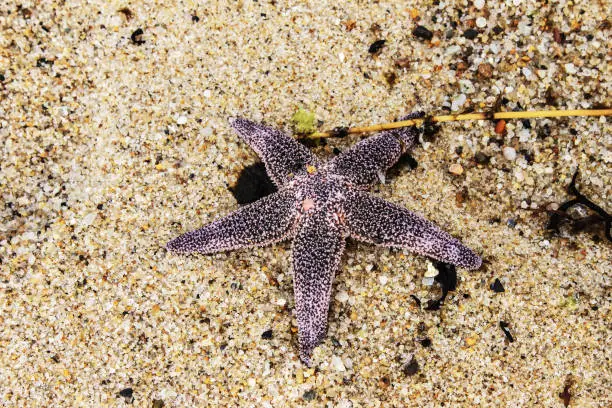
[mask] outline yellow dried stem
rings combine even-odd
[[[375,132],[422,124],[425,121],[434,123],[467,120],[482,120],[515,119],[541,118],[552,117],[583,116],[608,116],[612,115],[612,109],[597,109],[595,110],[547,110],[531,111],[509,112],[499,112],[493,113],[483,112],[464,114],[445,115],[419,119],[414,119],[368,126],[358,127],[348,128],[346,133],[353,134],[371,132]],[[335,132],[316,132],[306,136],[309,138],[323,138],[332,136]]]

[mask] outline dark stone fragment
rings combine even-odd
[[[439,273],[434,279],[442,286],[443,290],[445,289],[448,291],[455,291],[457,284],[457,275],[455,266],[451,264],[443,262],[435,262],[434,266],[438,269]]]
[[[612,242],[612,216],[601,207],[593,202],[585,196],[579,192],[576,186],[576,182],[578,174],[578,169],[574,174],[571,182],[568,188],[568,193],[576,198],[565,202],[559,206],[557,211],[552,212],[547,225],[547,229],[559,232],[559,228],[562,222],[571,222],[575,233],[598,224],[603,223],[605,236],[608,241]],[[568,210],[577,205],[582,205],[588,208],[597,214],[593,216],[589,216],[578,219],[574,219],[568,214]]]
[[[397,74],[393,71],[386,71],[383,75],[389,87],[393,87],[395,84],[397,80]]]
[[[587,41],[592,41],[594,37],[593,34],[587,34],[586,37]]]
[[[368,50],[369,53],[372,54],[376,54],[380,52],[384,46],[386,42],[386,40],[378,40],[371,44]]]
[[[311,401],[315,399],[317,395],[315,390],[309,390],[303,394],[303,399],[307,401]]]
[[[452,39],[452,38],[454,35],[454,30],[450,29],[451,30],[447,30],[445,34],[445,38],[448,39]]]
[[[477,152],[474,157],[474,159],[476,162],[476,163],[484,165],[488,164],[490,160],[490,157],[481,152]]]
[[[119,396],[123,397],[127,403],[131,404],[134,400],[133,395],[133,389],[131,388],[125,388],[119,392]]]
[[[442,289],[442,296],[436,300],[430,300],[425,310],[432,311],[439,310],[449,291],[456,291],[457,279],[456,267],[454,265],[438,261],[434,261],[434,266],[438,269],[439,273],[435,278],[435,281],[439,283]]]
[[[529,119],[522,119],[521,121],[524,128],[527,129],[531,129],[532,127]]]
[[[48,60],[44,57],[42,57],[37,59],[36,66],[39,68],[41,68],[45,66],[53,65],[54,63],[54,61]]]
[[[506,337],[510,343],[514,342],[514,339],[509,329],[509,324],[505,322],[501,321],[499,323],[500,327],[504,333]]]
[[[409,296],[415,301],[415,302],[420,309],[421,305],[421,300],[415,295],[413,294]]]
[[[0,82],[6,81],[4,80],[6,79],[5,76],[3,74],[0,74]]]
[[[504,286],[498,278],[496,278],[494,282],[495,283],[492,283],[490,287],[494,292],[498,293],[505,292]]]
[[[346,127],[336,127],[330,132],[332,137],[342,138],[348,135],[348,128]]]
[[[531,152],[525,149],[521,149],[520,151],[519,149],[519,153],[523,154],[524,157],[528,164],[531,165],[534,161],[534,154]]]
[[[273,333],[271,329],[263,332],[261,336],[262,339],[268,340],[273,338]]]
[[[237,182],[234,186],[229,188],[229,189],[239,204],[246,204],[254,202],[261,198],[277,191],[275,186],[265,171],[265,166],[261,161],[246,167],[241,172]]]
[[[412,376],[418,373],[418,372],[420,368],[418,363],[414,357],[413,357],[410,362],[406,364],[402,367],[402,371],[404,375],[408,376]]]
[[[494,34],[498,35],[502,33],[503,33],[504,29],[499,26],[495,26],[493,29]]]
[[[463,146],[459,146],[455,149],[455,153],[460,156],[463,152]]]
[[[159,399],[154,399],[153,402],[152,407],[155,408],[163,408],[165,405],[163,400]]]
[[[423,26],[420,25],[415,27],[412,33],[415,36],[419,38],[427,40],[431,40],[433,38],[433,34],[430,30]]]
[[[537,132],[537,134],[538,138],[543,139],[550,136],[551,134],[550,126],[548,124],[544,124],[546,125],[540,127]]]
[[[431,339],[427,338],[423,339],[420,342],[423,347],[430,347],[432,343]]]
[[[467,39],[471,40],[475,39],[478,35],[479,34],[477,30],[470,28],[463,33],[463,36]]]
[[[125,17],[127,21],[131,20],[134,14],[133,13],[129,8],[125,7],[122,8],[117,11],[125,16],[123,17]]]
[[[571,399],[570,386],[571,385],[566,384],[565,383],[564,388],[562,393],[559,393],[559,397],[563,400],[564,407],[569,407]]]
[[[434,122],[428,121],[426,120],[423,125],[423,139],[427,142],[432,142],[439,131],[440,131],[441,127],[440,125]]]
[[[368,72],[364,72],[363,74],[364,78],[369,79],[371,79],[371,77],[369,73]]]
[[[334,155],[338,155],[342,152],[341,151],[339,148],[335,147],[334,147],[332,151]]]
[[[98,210],[103,210],[103,204],[98,204],[97,207]]]
[[[137,28],[131,35],[131,37],[130,37],[132,42],[137,45],[141,45],[145,43],[145,42],[142,38],[142,34],[143,36],[144,32],[141,28]]]
[[[196,23],[200,21],[200,18],[196,15],[192,15],[192,22]]]

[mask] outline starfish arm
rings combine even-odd
[[[313,349],[325,338],[326,333],[328,312],[332,288],[332,282],[345,246],[345,230],[334,217],[333,212],[320,209],[307,212],[294,238],[293,249],[294,292],[299,336],[300,359],[309,366]]]
[[[379,245],[404,248],[435,259],[469,269],[476,269],[480,267],[482,259],[470,249],[431,222],[405,208],[393,204],[365,192],[354,190],[350,190],[344,205],[344,219],[351,237],[367,242]]]
[[[418,129],[414,127],[406,127],[382,132],[363,140],[332,160],[326,167],[331,174],[342,176],[354,185],[361,186],[371,185],[383,178],[386,170],[393,166],[405,151],[412,147],[418,138]],[[400,118],[399,120],[413,119],[424,115],[420,112]]]
[[[298,214],[298,208],[295,203],[293,190],[284,189],[245,206],[199,229],[186,233],[171,241],[166,245],[167,249],[177,253],[189,253],[193,252],[206,253],[211,253],[271,244],[282,240],[290,236],[294,231]]]
[[[310,165],[317,165],[319,160],[304,146],[291,137],[276,129],[242,118],[238,118],[231,121],[231,125],[242,139],[260,156],[272,181],[279,187],[288,182],[292,176],[306,171],[306,167]]]

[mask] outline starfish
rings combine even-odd
[[[417,140],[418,130],[413,127],[385,131],[363,140],[324,164],[304,146],[283,132],[246,119],[238,118],[231,121],[231,125],[242,139],[253,148],[263,161],[267,172],[278,191],[245,206],[199,229],[180,236],[167,244],[167,249],[177,253],[212,253],[273,244],[288,239],[293,239],[292,261],[295,308],[297,318],[300,359],[310,367],[313,349],[325,339],[333,278],[338,269],[347,237],[378,245],[401,248],[464,268],[475,269],[481,265],[481,258],[457,240],[431,222],[405,208],[390,203],[367,192],[368,187],[385,178],[384,174]],[[418,113],[406,116],[402,120],[423,116]]]

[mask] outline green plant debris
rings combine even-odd
[[[310,134],[316,131],[316,119],[314,113],[313,113],[301,108],[299,108],[294,114],[291,119],[292,126],[295,133],[300,134]]]

